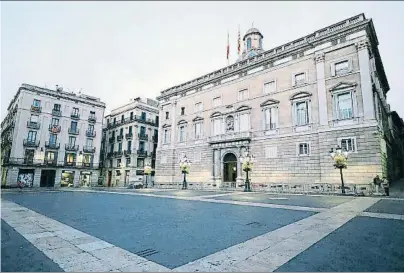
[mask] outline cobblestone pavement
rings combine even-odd
[[[288,195],[256,193],[205,191],[157,190],[156,189],[103,191],[66,189],[62,191],[45,192],[37,191],[23,192],[11,191],[2,193],[2,271],[121,271],[125,272],[158,271],[194,272],[199,271],[249,271],[262,272],[285,271],[404,271],[404,200],[383,198],[361,197]]]

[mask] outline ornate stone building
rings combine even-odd
[[[384,139],[388,131],[388,121],[389,105],[385,102],[389,87],[378,48],[378,41],[372,20],[360,14],[270,50],[263,50],[263,35],[256,28],[248,30],[244,37],[244,51],[237,62],[229,66],[163,91],[158,98],[160,105],[160,135],[157,155],[156,182],[164,186],[173,187],[183,180],[177,163],[184,154],[193,162],[188,178],[190,186],[221,187],[238,187],[244,184],[245,175],[241,170],[240,155],[247,150],[257,158],[250,176],[254,190],[277,189],[289,190],[307,188],[329,190],[338,190],[340,179],[339,171],[334,168],[328,151],[338,145],[349,151],[348,169],[344,170],[347,185],[358,184],[364,190],[376,174],[390,175],[382,157],[387,157],[392,148]]]
[[[142,183],[144,178],[143,173],[145,164],[149,163],[153,169],[155,165],[156,149],[158,137],[158,126],[159,122],[158,109],[158,102],[152,99],[139,97],[127,104],[112,110],[110,114],[105,117],[101,146],[102,150],[101,155],[103,184],[106,186],[126,186],[130,183],[138,182]],[[155,179],[153,170],[151,179]]]

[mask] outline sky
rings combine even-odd
[[[93,1],[89,2],[35,1],[1,1],[1,120],[5,117],[9,103],[22,83],[26,83],[54,89],[57,84],[65,90],[100,97],[107,105],[105,116],[112,109],[129,102],[131,98],[142,96],[155,98],[163,90],[226,66],[227,31],[230,37],[230,58],[233,63],[237,57],[237,33],[239,25],[242,36],[253,24],[264,35],[263,44],[264,49],[270,49],[309,34],[319,29],[361,13],[373,19],[379,42],[379,50],[391,89],[387,95],[391,108],[404,117],[404,107],[400,107],[404,97],[404,82],[402,78],[402,71],[404,40],[404,15],[404,2],[369,1],[347,2],[289,2],[260,1],[230,2],[157,2],[153,1],[137,2],[126,1],[118,2]]]

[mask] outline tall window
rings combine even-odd
[[[167,111],[166,110],[165,115],[166,120],[169,119],[169,112]]]
[[[93,139],[89,138],[87,138],[86,141],[86,146],[88,147],[92,147],[93,145]]]
[[[200,122],[196,123],[194,125],[194,138],[196,139],[200,139],[202,136],[202,123]]]
[[[142,112],[141,114],[141,118],[143,121],[146,120],[146,112]]]
[[[335,75],[341,75],[347,73],[349,70],[349,65],[348,60],[344,60],[346,61],[340,61],[342,62],[335,63]]]
[[[132,126],[129,126],[129,130],[128,128],[129,131],[129,134],[132,134]]]
[[[73,108],[73,110],[72,114],[76,116],[77,115],[79,114],[79,109],[77,108]]]
[[[28,134],[27,141],[30,142],[35,142],[36,140],[37,132],[35,131],[29,131]]]
[[[94,111],[90,111],[90,118],[95,118],[95,112]]]
[[[185,128],[184,126],[180,126],[179,131],[179,142],[184,142],[185,140]]]
[[[144,159],[142,158],[138,158],[137,161],[137,167],[139,168],[143,168],[144,166]]]
[[[124,115],[122,115],[121,118],[121,122],[124,122]]]
[[[163,143],[165,144],[169,143],[169,138],[168,129],[165,129],[164,132]]]
[[[124,135],[123,134],[123,128],[120,128],[120,136]]]
[[[140,141],[139,144],[139,150],[141,151],[145,151],[145,143],[142,141]]]
[[[337,94],[336,101],[337,113],[338,119],[342,120],[345,119],[349,119],[353,117],[353,112],[352,93],[348,92],[346,93]]]
[[[83,155],[83,163],[86,164],[90,164],[91,162],[92,157],[91,154],[87,154]]]
[[[121,159],[117,159],[117,168],[120,168],[121,166]]]
[[[52,118],[51,123],[52,126],[56,126],[59,125],[59,119],[57,118]]]
[[[78,131],[77,130],[77,122],[75,121],[71,121],[71,130],[74,132]]]
[[[185,115],[185,107],[181,107],[181,115]]]
[[[57,134],[50,134],[49,137],[49,143],[52,144],[56,144],[57,138]]]
[[[128,141],[127,144],[127,150],[130,151],[131,150],[132,142],[133,141]]]
[[[54,106],[53,110],[58,111],[62,110],[61,109],[61,105],[59,104],[54,104]]]
[[[248,99],[248,89],[243,89],[245,90],[240,90],[238,94],[238,100],[244,100]]]
[[[34,99],[33,102],[32,106],[33,105],[35,107],[40,107],[41,105],[41,101],[36,99]]]
[[[114,149],[114,144],[110,144],[110,153],[113,153]]]
[[[140,129],[140,133],[141,135],[145,135],[146,131],[146,128],[143,126],[141,126]]]
[[[129,167],[131,163],[131,159],[132,158],[128,157],[126,159],[126,167]]]
[[[213,107],[216,107],[221,105],[221,97],[215,97],[213,100]]]
[[[121,152],[122,152],[122,142],[119,142],[118,145],[118,151]]]
[[[218,135],[221,134],[221,128],[222,120],[220,119],[214,119],[213,122],[213,133],[214,135]]]
[[[70,147],[75,146],[76,141],[76,137],[73,136],[69,136],[69,145]]]
[[[267,108],[264,110],[265,114],[265,129],[268,130],[273,130],[277,128],[278,118],[278,108],[276,107],[270,107],[272,108]]]
[[[94,125],[93,124],[89,124],[88,131],[90,131],[88,132],[92,134],[94,131]]]
[[[56,156],[55,152],[51,151],[47,151],[45,156],[46,160],[46,161],[50,162],[54,162],[56,157]]]
[[[66,161],[69,163],[71,163],[75,162],[76,158],[76,154],[74,153],[67,153],[66,157]]]
[[[268,94],[275,91],[275,81],[271,81],[264,84],[264,93],[267,94]]]
[[[130,112],[130,120],[133,120],[133,112]]]
[[[296,124],[297,126],[306,125],[309,123],[308,105],[308,101],[304,101],[300,102],[296,102]]]
[[[113,122],[114,126],[116,123],[116,117],[114,117]]]
[[[248,38],[247,41],[247,50],[250,50],[251,48],[251,38]]]
[[[158,135],[158,130],[156,129],[154,129],[154,136],[157,137]]]
[[[245,114],[240,114],[239,118],[240,126],[240,131],[248,131],[250,129],[250,125],[249,114],[247,113],[243,113]]]

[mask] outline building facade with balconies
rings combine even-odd
[[[389,132],[386,126],[389,109],[386,98],[389,87],[378,48],[378,42],[372,20],[360,14],[273,49],[263,50],[262,45],[263,35],[255,28],[248,30],[244,37],[244,50],[237,62],[224,68],[163,91],[158,98],[160,105],[160,123],[156,170],[156,183],[166,187],[176,187],[183,181],[178,163],[184,154],[194,163],[187,178],[190,186],[197,184],[208,187],[232,187],[241,189],[245,179],[240,159],[246,150],[257,158],[250,176],[254,190],[332,190],[339,191],[340,175],[329,155],[330,149],[339,145],[349,152],[348,169],[344,170],[347,188],[353,189],[353,183],[361,190],[367,189],[375,175],[390,175],[382,160],[393,148],[383,140]]]
[[[99,173],[99,161],[102,127],[105,105],[100,99],[83,94],[77,95],[71,92],[65,92],[60,86],[53,90],[26,84],[22,84],[8,107],[8,113],[2,124],[2,149],[1,153],[2,167],[2,185],[13,186],[17,185],[17,181],[23,181],[30,186],[39,187],[80,186],[97,184]]]
[[[109,186],[125,186],[138,181],[143,181],[144,175],[143,173],[145,164],[149,163],[154,170],[155,166],[156,149],[158,138],[159,113],[158,108],[158,102],[152,99],[140,98],[136,98],[128,104],[122,106],[111,111],[111,113],[104,118],[102,145],[102,156],[103,168],[102,175],[104,179],[104,185]],[[154,179],[154,171],[151,178]]]

